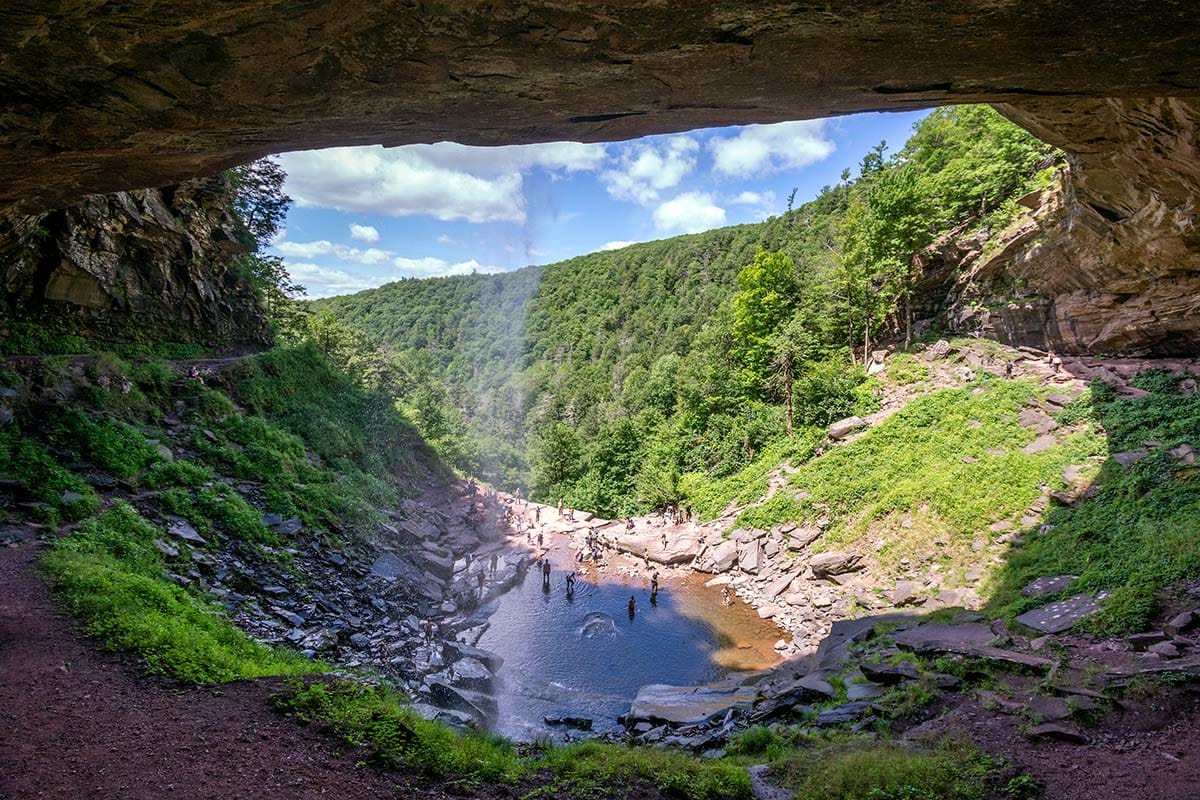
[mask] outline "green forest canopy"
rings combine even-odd
[[[883,143],[864,156],[858,176],[824,188],[814,201],[767,221],[635,245],[501,274],[406,280],[352,295],[315,302],[316,315],[340,322],[384,348],[397,374],[401,403],[429,442],[456,468],[509,488],[524,485],[534,497],[613,515],[686,500],[680,482],[687,473],[717,479],[744,467],[768,447],[777,456],[790,431],[819,426],[872,404],[856,357],[881,339],[904,340],[911,334],[915,254],[952,228],[968,222],[996,230],[1016,214],[1015,198],[1047,180],[1058,160],[1053,150],[985,105],[937,109],[916,125],[905,147],[888,157]]]

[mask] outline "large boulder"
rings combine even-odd
[[[739,551],[737,541],[727,540],[709,550],[698,566],[703,571],[715,573],[720,573],[729,571],[737,561]]]
[[[718,684],[684,687],[656,684],[644,686],[640,688],[625,719],[626,726],[631,727],[639,722],[649,722],[653,724],[692,725],[702,724],[723,717],[732,710],[744,714],[749,713],[758,695],[756,687],[743,685],[739,682],[730,681]]]
[[[861,562],[862,556],[857,553],[849,551],[832,551],[815,555],[809,559],[809,565],[815,577],[829,577],[855,571],[862,568]]]
[[[828,433],[829,437],[836,440],[846,438],[856,431],[866,426],[867,422],[859,416],[852,416],[847,418],[839,420],[831,424],[828,429]]]

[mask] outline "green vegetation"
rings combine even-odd
[[[793,790],[799,800],[982,800],[986,795],[989,775],[997,768],[993,761],[968,744],[947,741],[933,750],[892,742],[865,742],[859,741],[801,753],[772,765],[771,775],[779,784]]]
[[[625,747],[592,741],[561,747],[544,747],[527,757],[519,756],[510,743],[496,737],[472,733],[456,733],[442,725],[421,719],[394,691],[346,682],[301,684],[276,699],[277,707],[306,719],[327,722],[336,733],[356,745],[371,747],[380,764],[438,778],[451,778],[468,783],[488,782],[513,783],[539,773],[552,781],[545,789],[557,796],[565,790],[575,797],[635,790],[641,785],[652,785],[670,796],[700,800],[742,800],[751,796],[747,774],[740,767],[717,761],[702,761],[673,751]]]
[[[883,144],[866,156],[856,180],[848,175],[803,207],[760,223],[645,243],[506,274],[400,281],[381,288],[313,304],[327,353],[337,350],[339,322],[385,346],[404,410],[449,465],[510,488],[520,484],[536,497],[613,516],[655,506],[690,502],[711,512],[716,504],[705,482],[725,479],[754,464],[763,453],[805,449],[780,443],[791,435],[809,439],[808,429],[872,407],[871,385],[858,365],[880,336],[904,336],[912,317],[913,255],[956,225],[996,226],[999,212],[1043,177],[1054,156],[1051,150],[986,106],[939,109],[917,125],[910,142],[888,159]]]
[[[1022,451],[1036,436],[1016,422],[1023,402],[1039,391],[1030,383],[987,379],[971,387],[941,390],[918,398],[860,439],[801,464],[788,481],[792,491],[781,492],[763,505],[745,510],[737,522],[762,529],[786,520],[812,521],[825,514],[833,521],[819,545],[826,548],[861,541],[872,527],[893,515],[925,510],[926,521],[967,542],[993,522],[1016,517],[1040,495],[1042,485],[1062,486],[1062,467],[1103,453],[1102,439],[1086,430],[1066,435],[1060,445],[1032,456]],[[889,540],[888,546],[908,552],[907,543]],[[809,494],[802,502],[794,498],[799,489]]]
[[[191,683],[211,683],[274,675],[296,675],[323,669],[322,665],[259,645],[236,628],[216,607],[170,581],[155,542],[164,532],[145,519],[131,506],[119,500],[108,511],[87,520],[68,536],[57,541],[40,563],[60,603],[79,619],[87,633],[98,638],[106,649],[140,653],[151,673],[168,675]]]
[[[1062,414],[1083,423],[1104,425],[1111,453],[1143,449],[1146,441],[1161,443],[1128,468],[1109,458],[1096,477],[1096,495],[1076,508],[1052,507],[1044,520],[1053,529],[1030,539],[1025,546],[1013,553],[992,600],[992,611],[1012,615],[1028,609],[1033,603],[1019,594],[1019,589],[1036,576],[1062,574],[1080,575],[1071,591],[1111,591],[1099,614],[1082,623],[1097,633],[1120,634],[1143,630],[1159,606],[1159,593],[1177,581],[1200,574],[1200,469],[1177,462],[1167,451],[1186,442],[1194,445],[1200,426],[1200,395],[1181,393],[1176,378],[1160,373],[1148,373],[1133,382],[1150,394],[1137,398],[1118,398],[1105,384],[1097,384]]]

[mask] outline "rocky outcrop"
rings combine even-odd
[[[950,237],[930,251],[921,288],[929,308],[945,297],[944,320],[951,330],[982,335],[1009,344],[1076,354],[1170,355],[1191,354],[1200,346],[1200,181],[1200,104],[1176,99],[1026,104],[1020,108],[1000,107],[1004,113],[1039,136],[1066,149],[1068,165],[1051,188],[1022,200],[1033,210],[1007,230]]]
[[[0,10],[0,202],[59,208],[88,193],[166,185],[275,152],[338,145],[456,140],[480,145],[556,140],[599,141],[734,123],[766,122],[962,102],[1008,102],[1034,109],[1022,122],[1033,127],[1080,98],[1194,96],[1200,9],[1195,3],[1146,4],[1063,0],[1050,4],[1009,4],[986,0],[807,4],[718,0],[681,4],[656,0],[498,4],[344,0],[339,3],[236,0],[218,5],[171,2],[112,5],[72,1],[10,4]]]
[[[39,322],[67,332],[121,340],[182,341],[218,345],[265,342],[269,339],[264,315],[251,289],[230,264],[248,251],[237,239],[238,224],[231,211],[229,194],[223,178],[193,180],[178,186],[90,196],[68,208],[35,216],[0,215],[0,306],[6,319]]]

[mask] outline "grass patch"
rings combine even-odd
[[[889,382],[896,385],[909,385],[926,381],[930,378],[930,370],[926,363],[909,353],[896,353],[889,357],[886,368],[886,375]]]
[[[143,658],[149,672],[201,684],[279,675],[296,675],[319,671],[325,667],[298,656],[267,648],[242,633],[216,607],[169,580],[162,557],[152,541],[164,534],[124,501],[117,501],[111,509],[82,523],[72,534],[58,541],[40,562],[50,585],[62,605],[80,621],[85,632],[100,639],[105,649],[136,653]]]
[[[698,759],[676,751],[642,747],[632,747],[591,741],[548,750],[544,755],[542,764],[550,768],[556,779],[578,794],[587,796],[612,792],[619,795],[630,796],[640,785],[651,784],[668,796],[701,800],[749,800],[752,796],[748,775],[741,767],[720,761]]]
[[[98,504],[98,499],[92,487],[78,476],[59,465],[44,447],[31,439],[22,436],[20,430],[13,427],[0,432],[0,474],[20,480],[35,499],[48,505],[56,514],[61,513],[69,519],[80,519],[94,512]]]
[[[1022,402],[1040,391],[1030,383],[984,379],[972,387],[942,390],[919,398],[855,442],[831,449],[825,456],[805,462],[791,478],[791,489],[807,491],[810,496],[800,507],[800,516],[793,515],[798,503],[783,491],[777,501],[744,511],[737,521],[740,526],[768,528],[789,518],[810,521],[827,513],[833,522],[814,550],[853,544],[865,538],[871,525],[891,514],[925,508],[957,535],[971,536],[995,521],[1015,517],[1040,495],[1042,485],[1062,487],[1061,468],[1103,451],[1102,439],[1091,432],[1076,432],[1064,436],[1055,448],[1032,455],[1021,451],[1036,436],[1016,423]]]
[[[753,462],[731,475],[716,479],[705,473],[687,473],[681,477],[680,492],[687,498],[700,520],[705,521],[719,517],[733,500],[745,506],[767,493],[771,472],[783,463],[798,464],[808,459],[825,436],[825,428],[811,427],[798,429],[791,438],[785,438],[774,441]]]
[[[924,749],[887,742],[875,743],[855,742],[803,753],[772,765],[771,774],[776,781],[795,792],[798,800],[982,800],[986,795],[988,778],[995,768],[992,761],[968,744],[947,742],[933,749]]]
[[[409,707],[405,699],[394,690],[343,681],[298,685],[276,698],[276,708],[307,720],[327,722],[339,736],[358,746],[369,746],[382,766],[470,784],[485,782],[512,784],[534,775],[548,775],[554,782],[550,789],[557,797],[564,791],[579,797],[622,792],[649,784],[671,796],[701,800],[748,800],[751,796],[749,778],[739,766],[718,761],[704,761],[673,751],[628,747],[592,741],[561,747],[545,747],[531,756],[521,757],[510,743],[498,737],[474,733],[458,733],[440,724],[423,719]]]
[[[1012,616],[1040,603],[1020,596],[1020,588],[1041,575],[1076,574],[1081,577],[1069,591],[1112,591],[1099,613],[1080,624],[1099,634],[1116,635],[1143,630],[1159,608],[1159,593],[1175,582],[1200,575],[1200,469],[1177,463],[1167,451],[1183,442],[1200,446],[1200,395],[1179,393],[1177,379],[1158,372],[1140,376],[1134,383],[1151,394],[1138,398],[1118,398],[1103,383],[1092,386],[1090,410],[1080,406],[1068,408],[1076,418],[1095,420],[1106,428],[1111,452],[1139,449],[1149,440],[1161,443],[1146,457],[1125,468],[1110,458],[1097,475],[1095,496],[1073,508],[1051,508],[1045,521],[1054,527],[1045,534],[1032,537],[1024,547],[1014,552],[992,595],[989,612]]]
[[[156,450],[137,429],[122,421],[107,419],[93,420],[78,409],[68,407],[57,410],[48,429],[48,435],[51,443],[61,448],[73,450],[105,471],[122,478],[132,478],[160,457]]]

